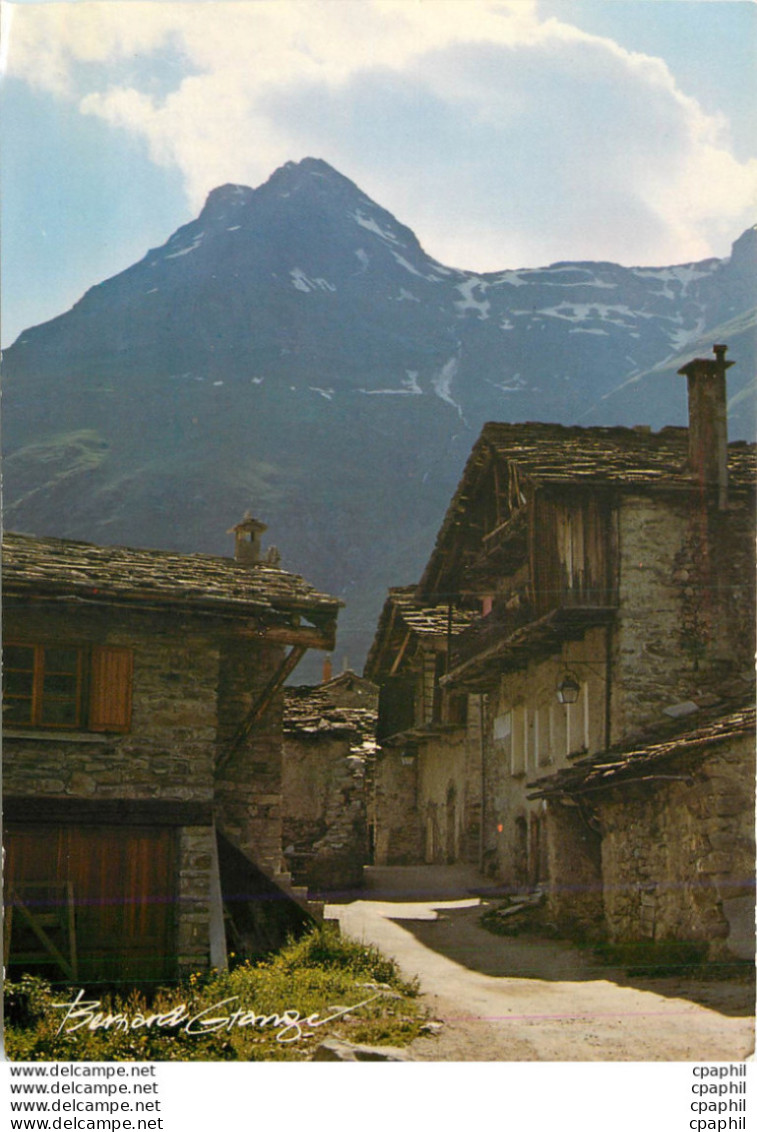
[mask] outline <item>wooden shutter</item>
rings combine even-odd
[[[119,647],[103,647],[97,646],[92,649],[89,714],[89,729],[97,731],[129,731],[131,721],[133,653],[131,649]]]

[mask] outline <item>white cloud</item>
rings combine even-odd
[[[15,7],[8,73],[78,104],[81,111],[145,138],[154,162],[180,167],[192,205],[198,209],[209,189],[227,180],[257,184],[282,162],[310,154],[328,159],[417,231],[433,255],[461,266],[492,269],[578,255],[635,262],[670,262],[703,257],[754,219],[757,161],[739,162],[729,148],[726,125],[679,91],[664,61],[629,52],[612,41],[583,33],[563,20],[540,20],[535,2],[487,3],[474,0],[270,0],[184,4],[106,1]],[[167,96],[158,97],[118,71],[135,59],[158,73],[167,50],[180,51],[186,75]]]

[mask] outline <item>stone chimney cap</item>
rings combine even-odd
[[[268,529],[267,524],[263,523],[259,520],[255,519],[248,510],[241,521],[227,531],[228,534],[235,533],[233,534],[246,533],[262,533]]]
[[[734,361],[728,361],[724,358],[728,348],[726,344],[715,344],[712,349],[716,359],[704,358],[695,358],[682,367],[677,371],[679,375],[688,376],[694,373],[715,374],[723,371],[733,365]]]

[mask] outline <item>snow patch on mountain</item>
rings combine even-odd
[[[524,274],[530,274],[529,282],[564,288],[570,287],[608,289],[617,289],[618,283],[605,280],[588,268],[569,264],[565,264],[542,269],[532,269]],[[562,276],[568,276],[571,278],[559,278]]]
[[[501,382],[496,382],[489,379],[485,379],[487,384],[500,391],[507,394],[512,393],[518,393],[524,391],[527,385],[526,381],[519,372],[505,379]]]
[[[632,273],[640,278],[649,279],[658,279],[665,282],[676,281],[686,287],[692,282],[706,277],[716,270],[720,261],[714,260],[704,263],[681,265],[665,268],[631,268]]]
[[[398,253],[393,250],[392,254],[397,263],[410,273],[419,278],[425,279],[429,278],[417,269]]]
[[[371,390],[362,388],[357,391],[366,395],[398,395],[402,396],[413,395],[422,395],[423,391],[420,387],[417,380],[418,376],[418,371],[406,370],[406,376],[401,379],[401,388],[387,389],[379,389]]]
[[[594,303],[579,304],[565,301],[552,307],[542,308],[535,312],[519,311],[511,313],[524,315],[529,313],[562,319],[571,322],[579,322],[600,320],[625,327],[634,322],[637,316],[628,306],[624,305],[613,306],[604,304]]]
[[[330,292],[336,292],[336,286],[324,278],[318,277],[313,279],[309,278],[301,268],[297,267],[291,270],[292,284],[296,289],[305,293],[310,293],[318,290]]]
[[[705,323],[705,319],[700,317],[694,326],[688,328],[681,326],[671,332],[671,352],[665,360],[673,357],[681,351],[687,343],[700,337],[704,331]]]
[[[359,208],[348,214],[360,226],[378,236],[382,239],[394,244],[404,245],[392,231],[382,227],[371,217],[365,215]]]
[[[417,268],[397,252],[392,249],[392,254],[396,262],[404,269],[413,275],[426,281],[437,283],[445,282],[440,276],[433,273],[425,274],[417,269]]]
[[[455,355],[448,360],[437,374],[430,379],[435,393],[441,399],[456,409],[461,420],[464,420],[462,407],[454,399],[451,394],[452,383],[459,369],[459,357]]]
[[[529,280],[522,278],[523,275],[527,275],[528,271],[524,269],[520,271],[506,271],[496,276],[492,283],[494,285],[507,285],[517,287],[529,285]]]
[[[198,248],[204,240],[205,233],[204,231],[197,234],[194,238],[193,242],[188,246],[177,251],[165,255],[163,259],[168,260],[178,258],[189,254]]]
[[[488,283],[480,278],[474,277],[464,282],[456,285],[456,290],[464,297],[453,304],[460,314],[470,311],[477,311],[480,319],[488,319],[490,315],[491,302],[486,299],[476,299],[472,293],[478,288],[484,294],[488,288]]]

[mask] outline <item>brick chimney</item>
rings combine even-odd
[[[235,535],[235,549],[234,556],[236,561],[248,565],[253,565],[260,561],[260,539],[263,532],[267,530],[267,525],[252,517],[248,510],[242,521],[230,529],[227,533]]]
[[[689,463],[693,475],[704,487],[717,489],[718,507],[722,509],[727,505],[727,430],[726,371],[734,362],[725,360],[727,345],[715,344],[713,348],[715,358],[695,358],[677,372],[687,377],[689,421]]]

